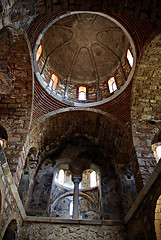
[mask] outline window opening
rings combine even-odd
[[[127,58],[129,63],[132,68],[133,65],[133,57],[129,49],[128,48],[127,54]]]
[[[97,178],[96,173],[94,170],[92,173],[91,171],[90,178],[90,187],[92,188],[97,186]]]
[[[55,181],[53,181],[50,199],[52,199],[50,207],[50,217],[69,218],[75,218],[76,213],[78,213],[80,219],[99,219],[99,198],[100,194],[99,175],[96,170],[91,169],[87,169],[83,171],[82,176],[82,180],[79,186],[79,191],[77,183],[75,186],[76,191],[73,190],[74,186],[74,176],[71,180],[72,173],[69,169],[69,164],[62,164],[56,167],[54,175]],[[73,198],[77,199],[76,202],[75,208]],[[77,195],[78,191],[79,193],[78,197]],[[78,203],[78,209],[76,206]],[[95,199],[93,202],[93,198]],[[73,210],[75,209],[75,213]],[[81,181],[81,174],[80,179]]]
[[[156,152],[158,156],[159,159],[161,159],[161,145],[156,148]]]
[[[42,47],[41,44],[38,48],[36,55],[36,61],[38,61],[42,53]]]
[[[54,90],[55,90],[57,86],[58,78],[55,74],[52,74],[49,84],[49,87],[53,89]]]
[[[117,90],[117,87],[116,82],[114,77],[112,77],[108,80],[108,84],[110,93],[111,93]]]
[[[64,184],[64,170],[62,168],[59,172],[58,179],[58,183],[63,184]]]
[[[0,144],[3,148],[3,142],[0,138]]]
[[[86,87],[82,86],[79,87],[78,99],[81,100],[86,100]]]
[[[73,200],[70,204],[69,215],[72,216],[73,216]]]

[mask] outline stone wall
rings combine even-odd
[[[71,224],[73,225],[65,224],[59,224],[33,223],[31,224],[27,222],[23,225],[22,231],[20,235],[20,240],[33,240],[37,239],[42,240],[54,240],[52,239],[59,240],[71,239],[84,240],[90,239],[105,240],[127,240],[127,236],[124,228],[122,225],[114,226],[110,226],[88,225],[77,225]]]
[[[160,72],[161,64],[161,34],[160,34],[154,38],[144,52],[137,70],[133,83],[132,94],[132,103],[131,112],[132,130],[134,145],[136,150],[139,166],[144,184],[154,169],[156,165],[156,161],[154,158],[153,153],[151,149],[151,143],[155,135],[158,131],[158,122],[161,118],[161,107],[160,109],[161,101],[161,70]],[[150,124],[150,121],[154,121],[154,125]]]

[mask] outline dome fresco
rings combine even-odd
[[[134,62],[135,53],[134,46],[130,37],[126,30],[115,20],[108,16],[103,14],[86,12],[76,12],[64,15],[50,23],[43,31],[38,38],[35,48],[35,68],[37,77],[40,82],[51,95],[59,100],[76,105],[100,103],[115,95],[115,93],[119,94],[120,90],[126,87],[132,78],[132,74],[135,64],[131,63],[128,57],[131,53],[132,62]],[[57,79],[56,81],[52,79]]]

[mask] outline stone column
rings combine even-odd
[[[79,184],[81,180],[81,175],[73,174],[72,179],[72,180],[74,184],[74,188],[73,203],[73,219],[79,219],[79,214],[78,210],[79,202]]]

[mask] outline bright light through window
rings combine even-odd
[[[41,44],[38,48],[36,56],[36,61],[38,61],[42,53],[42,47]]]
[[[109,79],[108,82],[109,89],[110,93],[111,93],[117,90],[117,84],[116,86],[115,78],[113,77]]]
[[[157,154],[159,159],[161,159],[161,146],[159,146],[156,148],[156,152]]]
[[[129,63],[132,68],[133,65],[133,57],[129,49],[128,48],[127,54],[127,58]]]
[[[64,184],[64,170],[62,168],[59,172],[58,179],[58,183],[63,184]]]
[[[53,89],[54,90],[55,90],[57,86],[58,78],[55,74],[52,74],[51,79],[49,83],[49,87]]]
[[[78,99],[81,100],[86,100],[86,87],[81,86],[80,88],[79,86],[79,92]]]
[[[0,140],[0,144],[3,148],[3,142],[4,141]]]
[[[54,81],[50,80],[49,85],[50,88],[52,88],[53,84],[53,82]]]
[[[55,90],[57,85],[58,79],[58,77],[54,74],[53,73],[51,78],[53,82],[53,87],[52,85],[53,90]]]
[[[69,215],[72,216],[73,214],[73,200],[70,204]]]
[[[96,173],[94,170],[92,173],[91,171],[90,178],[90,187],[92,188],[97,186],[97,178]]]

